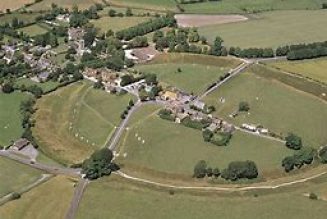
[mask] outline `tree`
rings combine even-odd
[[[208,177],[212,177],[213,175],[213,171],[211,167],[209,167],[206,169],[206,173]]]
[[[146,83],[151,85],[152,84],[156,84],[157,82],[157,75],[155,74],[146,74],[145,79]]]
[[[4,83],[2,86],[2,91],[5,93],[12,93],[14,90],[13,84],[10,82],[6,82],[8,83]]]
[[[206,129],[205,129],[202,134],[203,134],[203,138],[205,142],[210,142],[210,141],[214,134],[210,130]]]
[[[296,150],[297,150],[301,149],[302,145],[302,139],[298,136],[292,133],[289,133],[287,137],[285,138],[286,142],[286,146],[291,149]]]
[[[216,56],[220,56],[222,53],[222,47],[223,49],[222,45],[223,41],[221,37],[217,36],[215,39],[214,44],[211,49],[211,54]]]
[[[322,149],[320,149],[318,154],[319,154],[320,161],[325,164],[327,163],[327,146],[323,147]]]
[[[114,9],[110,9],[108,12],[108,14],[110,17],[114,17],[118,14],[117,13]]]
[[[131,8],[127,8],[125,14],[127,17],[133,16],[133,14]]]
[[[218,178],[220,174],[220,170],[217,168],[215,168],[214,167],[213,172],[214,177]]]
[[[258,170],[256,164],[252,161],[234,161],[230,163],[229,163],[228,167],[222,171],[221,177],[227,180],[236,181],[236,180],[244,178],[249,179],[257,178],[258,174]]]
[[[206,171],[207,165],[205,161],[204,160],[200,160],[195,166],[194,168],[194,172],[193,177],[200,178],[204,178],[206,175]]]
[[[244,101],[241,101],[239,104],[239,111],[241,112],[243,112],[241,111],[246,112],[250,110],[249,103]]]

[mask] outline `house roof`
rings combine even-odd
[[[27,139],[23,138],[20,138],[22,139],[18,139],[15,143],[14,141],[13,147],[17,147],[18,149],[19,150],[20,150],[26,146],[30,143]]]

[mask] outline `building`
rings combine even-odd
[[[256,132],[257,131],[257,127],[253,125],[247,124],[243,123],[245,124],[242,124],[242,128],[248,130],[249,131]]]
[[[176,116],[175,122],[177,123],[181,123],[183,120],[189,116],[187,113],[177,113]]]
[[[70,14],[59,14],[56,18],[56,20],[63,22],[69,23],[70,21]]]
[[[20,138],[22,139],[18,139],[17,142],[16,140],[12,146],[13,149],[17,150],[21,150],[25,147],[29,145],[30,143],[27,139],[23,138]]]
[[[85,34],[85,32],[83,28],[69,28],[68,31],[68,40],[73,41],[77,41],[83,39],[83,38]]]
[[[161,96],[162,99],[166,101],[171,100],[175,101],[176,100],[178,99],[178,94],[176,92],[170,91],[165,91]]]
[[[204,110],[206,105],[204,102],[197,100],[195,100],[192,104],[196,109],[200,110]]]

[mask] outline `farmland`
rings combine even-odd
[[[20,105],[21,101],[28,99],[29,96],[23,93],[18,92],[14,92],[16,93],[8,94],[0,93],[0,116],[1,114],[0,121],[0,145],[5,146],[9,145],[10,143],[18,138],[22,135],[23,131],[21,124],[22,117],[20,113]]]
[[[327,60],[325,59],[318,59],[314,60],[296,61],[289,62],[291,61],[282,61],[269,63],[269,65],[280,70],[300,75],[304,77],[310,78],[324,83],[327,83],[327,74],[326,70],[327,66]]]
[[[17,192],[25,186],[27,186],[32,183],[36,181],[37,179],[41,177],[42,172],[31,168],[13,161],[0,157],[0,167],[1,165],[0,174],[1,178],[0,185],[0,197],[2,197],[12,192]]]
[[[173,0],[159,0],[161,1],[155,0],[137,0],[139,1],[131,0],[112,0],[109,2],[113,4],[113,5],[130,7],[133,8],[140,8],[156,10],[162,11],[171,10],[176,10],[176,2]]]
[[[74,187],[74,183],[73,179],[67,178],[63,176],[57,176],[44,183],[24,194],[22,196],[19,200],[12,201],[0,207],[0,217],[4,219],[16,219],[23,218],[27,219],[44,218],[49,218],[49,214],[53,218],[64,218],[70,202],[73,195]]]
[[[214,58],[216,57],[206,59],[196,55],[180,54],[174,54],[170,55],[166,55],[160,56],[151,63],[136,67],[137,70],[148,73],[154,73],[158,75],[159,81],[163,82],[169,85],[175,86],[185,91],[189,92],[193,92],[194,94],[198,94],[205,91],[205,89],[221,76],[228,72],[232,68],[236,66],[239,62],[236,60],[224,58]]]
[[[50,9],[51,9],[51,4],[53,3],[65,8],[71,9],[74,5],[78,6],[79,9],[84,9],[88,8],[96,3],[102,3],[102,0],[44,0],[42,1],[31,6],[31,7],[28,8],[35,11]]]
[[[119,120],[119,116],[129,102],[129,96],[112,96],[102,91],[97,91],[90,89],[90,84],[86,82],[80,82],[52,93],[41,99],[37,104],[38,110],[35,117],[37,122],[33,131],[43,151],[48,155],[63,163],[69,163],[82,161],[86,157],[94,150],[102,147],[111,134]]]
[[[49,31],[43,28],[37,24],[35,24],[33,25],[18,29],[20,30],[18,31],[21,31],[27,34],[32,37],[38,35],[43,34],[48,32]]]
[[[5,11],[7,9],[15,10],[16,9],[23,7],[25,4],[34,2],[34,0],[18,0],[14,1],[1,1],[0,4],[0,11]]]
[[[256,18],[250,19],[245,22],[217,25],[213,25],[199,28],[200,34],[206,36],[210,42],[217,36],[223,37],[226,46],[238,46],[243,48],[252,47],[271,47],[275,48],[281,45],[294,44],[299,43],[320,41],[324,41],[327,31],[327,27],[320,25],[320,21],[327,19],[327,14],[322,10],[317,11],[281,11],[269,12],[258,14]]]
[[[0,24],[2,25],[6,23],[11,23],[13,19],[13,18],[17,18],[19,20],[24,22],[24,24],[27,24],[35,22],[35,18],[40,15],[42,14],[40,13],[20,13],[14,12],[10,14],[6,14],[0,17]]]
[[[305,144],[317,148],[327,143],[325,132],[327,123],[327,106],[325,102],[313,96],[298,90],[272,79],[260,77],[256,74],[248,73],[243,73],[209,95],[205,100],[210,104],[214,104],[216,108],[215,114],[221,116],[230,121],[239,125],[245,123],[260,124],[274,132],[285,136],[288,132],[292,132],[296,133],[302,137]],[[242,101],[247,101],[250,106],[250,110],[249,114],[242,113],[232,120],[229,116],[238,109],[238,104]],[[222,97],[226,102],[218,101]]]

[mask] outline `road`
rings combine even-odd
[[[65,219],[74,219],[77,211],[84,192],[89,182],[87,179],[81,178],[74,192],[74,195],[71,201],[70,207],[67,213],[66,214]]]

